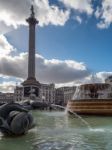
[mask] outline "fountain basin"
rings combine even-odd
[[[68,113],[70,110],[70,112],[74,112],[78,114],[85,115],[112,115],[112,99],[106,100],[108,99],[102,99],[98,100],[94,99],[90,100],[92,99],[85,99],[81,100],[69,100],[67,106]]]

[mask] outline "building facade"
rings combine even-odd
[[[14,93],[4,93],[0,92],[0,102],[3,103],[1,102],[5,103],[9,103],[14,101]]]
[[[41,84],[41,93],[40,91],[41,95],[41,100],[44,102],[49,103],[53,104],[51,103],[55,103],[55,85],[53,84]]]
[[[57,88],[55,91],[55,104],[60,105],[64,105],[64,95],[63,88]]]
[[[69,100],[73,99],[73,96],[75,92],[76,88],[77,87],[74,86],[70,87],[65,87],[64,90],[64,105],[66,105],[68,101]]]
[[[24,88],[21,86],[16,86],[14,90],[14,101],[19,102],[23,100],[24,100]]]
[[[64,105],[65,106],[67,104],[68,100],[71,100],[75,92],[76,88],[77,87],[74,86],[70,87],[61,87],[56,89],[55,94],[55,103],[59,105]]]

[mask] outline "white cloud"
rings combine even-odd
[[[14,90],[16,83],[14,81],[10,81],[8,82],[4,82],[0,83],[0,92],[14,92]]]
[[[49,82],[62,83],[69,82],[75,80],[80,79],[84,77],[89,75],[89,71],[86,67],[84,63],[77,62],[72,60],[66,60],[64,61],[52,59],[53,60],[48,60],[44,58],[41,58],[37,59],[37,68],[38,66],[37,71],[38,71],[37,74],[41,78],[40,80],[45,82]]]
[[[4,22],[0,21],[0,34],[5,34],[13,30],[13,26],[7,26]]]
[[[99,19],[100,19],[100,20],[97,25],[97,27],[101,29],[108,28],[112,22],[112,0],[103,0],[101,4],[101,7],[97,7],[97,9],[95,13],[96,18]]]
[[[0,55],[7,55],[14,51],[15,51],[15,50],[11,44],[9,44],[9,43],[4,35],[0,35]]]
[[[58,0],[60,1],[64,4],[65,4],[66,7],[71,9],[71,8],[78,11],[82,13],[88,13],[86,14],[91,15],[93,12],[92,4],[92,0]]]
[[[65,6],[65,9],[62,8],[55,4],[51,4],[49,1],[51,0],[34,0],[35,5],[35,9],[36,17],[39,21],[39,25],[42,26],[48,25],[51,24],[57,26],[63,26],[69,19],[71,14],[74,15],[75,20],[77,20],[80,24],[82,23],[82,19],[80,16],[80,14],[85,13],[90,16],[90,15],[95,14],[95,15],[98,20],[97,27],[101,29],[108,28],[112,22],[112,0],[101,0],[96,8],[93,7],[94,1],[95,0],[58,0],[56,3],[62,2],[60,3]],[[11,30],[15,27],[16,28],[20,25],[27,25],[25,19],[29,17],[30,13],[30,11],[31,1],[29,0],[4,0],[0,0],[0,33],[2,33],[2,34]],[[75,12],[74,14],[70,12],[74,12],[70,10],[74,10]],[[99,4],[100,2],[100,6]]]
[[[84,77],[89,75],[89,71],[86,67],[84,63],[77,62],[72,60],[67,60],[63,61],[54,59],[50,60],[46,59],[43,57],[37,54],[36,57],[36,62],[37,70],[36,75],[39,81],[42,82],[48,83],[51,82],[60,83],[60,82],[64,83],[65,82],[69,82],[75,80],[80,79]],[[3,75],[11,76],[21,78],[27,78],[27,53],[21,53],[20,55],[16,56],[0,56],[0,74]]]
[[[76,16],[74,19],[80,24],[82,23],[82,18],[80,16]]]
[[[112,75],[112,72],[109,72],[104,71],[96,73],[97,78],[101,80],[101,82],[105,82],[105,80],[107,77]]]
[[[98,83],[105,83],[105,80],[107,77],[112,75],[112,72],[108,72],[104,71],[105,72],[98,72],[95,74],[90,74],[90,75],[79,80],[75,80],[71,82],[66,83],[62,83],[56,84],[57,89],[58,87],[69,86],[78,86],[82,84]]]
[[[94,74],[89,75],[89,76],[84,78],[83,80],[79,82],[79,84],[82,83],[80,84],[91,83],[105,83],[105,80],[108,76],[112,75],[112,72],[111,72],[101,71],[103,72],[98,72]]]
[[[30,12],[31,2],[30,0],[17,0],[19,1],[11,0],[0,0],[0,21],[3,22],[8,26],[12,26],[16,28],[17,28],[18,25],[26,25],[25,19],[29,16]],[[59,9],[59,7],[55,5],[50,5],[48,0],[35,0],[35,8],[36,16],[39,20],[40,24],[40,26],[51,24],[56,25],[61,25],[61,26],[65,24],[65,23],[69,18],[69,13],[71,13],[67,10],[65,10]]]
[[[97,23],[97,27],[100,29],[105,29],[109,27],[110,23],[106,23],[103,21],[99,21],[101,22]]]
[[[26,76],[27,72],[26,68],[27,64],[27,57],[25,53],[22,53],[18,56],[4,55],[0,55],[0,74],[10,76],[22,78]]]
[[[39,20],[41,26],[50,24],[57,25],[61,25],[61,26],[65,24],[65,23],[69,18],[70,12],[69,10],[65,10],[65,11],[61,9],[58,8],[60,7],[53,5],[49,5],[49,1],[47,0],[35,0],[37,10],[36,14],[37,12],[37,17]]]

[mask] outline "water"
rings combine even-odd
[[[30,130],[30,132],[24,136],[15,138],[4,137],[0,136],[0,150],[51,150],[111,150],[112,148],[112,117],[103,117],[83,116],[83,120],[87,121],[92,128],[90,129],[79,119],[74,117],[73,115],[70,116],[65,114],[65,112],[47,112],[33,111],[33,114],[36,120],[37,125],[34,129]]]
[[[70,113],[74,115],[74,117],[78,117],[77,118],[81,120],[79,121],[81,121],[90,129],[92,129],[88,122],[81,117],[81,116],[76,113],[71,111],[72,110],[68,110],[68,109],[69,108],[58,105],[52,104],[51,106],[55,108],[60,108],[64,110],[66,114],[68,111],[70,112]]]
[[[81,93],[80,86],[78,86],[77,85],[76,90],[72,98],[74,100],[75,99],[80,100],[81,98]]]
[[[67,110],[67,107],[65,111],[65,112],[69,112],[68,111],[76,117],[79,119],[80,119],[81,122],[85,124],[88,128],[88,129],[92,129],[92,128],[89,123],[85,120],[79,115],[76,113],[69,110]]]

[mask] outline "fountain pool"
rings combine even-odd
[[[87,127],[84,123],[79,120],[81,119],[75,118],[73,115],[69,116],[63,112],[50,112],[32,111],[33,115],[37,124],[35,128],[29,131],[26,135],[14,138],[8,137],[4,137],[0,136],[0,150],[52,150],[111,150],[112,148],[112,117],[103,117],[87,116],[83,116],[83,119],[88,122],[88,123],[91,127],[91,129]]]

